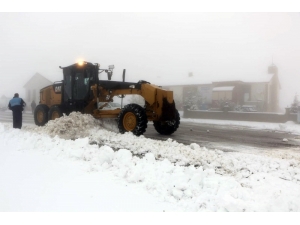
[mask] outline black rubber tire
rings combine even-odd
[[[159,134],[166,135],[170,135],[176,131],[179,126],[180,122],[180,118],[178,110],[176,108],[175,115],[175,119],[170,121],[153,121],[153,124],[155,129]]]
[[[63,116],[63,113],[60,107],[56,105],[55,105],[51,107],[48,113],[48,121],[52,120],[56,120],[54,119],[59,118]]]
[[[41,105],[39,105],[35,108],[34,115],[34,120],[36,125],[39,126],[44,126],[48,121],[48,115],[49,107],[45,105],[39,104]]]
[[[120,133],[131,132],[135,135],[138,136],[142,135],[146,130],[148,122],[146,113],[144,108],[137,104],[128,104],[120,112],[117,120],[118,126]],[[133,120],[135,120],[131,125],[127,126],[125,121],[129,114]],[[129,126],[132,129],[128,129]]]

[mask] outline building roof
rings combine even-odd
[[[1,99],[7,99],[9,98],[4,95],[3,94],[0,98]]]
[[[23,87],[27,89],[34,88],[38,86],[38,87],[42,86],[46,86],[51,84],[54,82],[52,82],[40,74],[38,73],[37,73],[32,76],[32,77]]]

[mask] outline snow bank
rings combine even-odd
[[[217,120],[203,119],[199,119],[181,118],[181,121],[195,123],[210,124],[227,125],[232,126],[245,126],[252,129],[267,130],[278,131],[283,132],[287,132],[296,134],[300,134],[300,128],[299,124],[292,121],[288,121],[285,123],[277,123],[257,122],[238,121],[226,120]]]
[[[131,133],[119,134],[107,130],[102,127],[100,121],[95,119],[90,115],[74,112],[69,115],[50,121],[43,127],[38,127],[33,130],[36,132],[41,132],[53,137],[57,136],[66,139],[74,139],[88,137],[89,143],[97,144],[99,147],[104,146],[110,146],[113,150],[125,149],[130,150],[134,155],[142,157],[147,153],[152,153],[157,160],[162,160],[167,159],[171,162],[181,166],[185,166],[192,165],[196,167],[202,166],[205,169],[213,169],[219,174],[229,174],[241,178],[248,175],[244,174],[252,174],[260,172],[273,172],[272,166],[269,166],[270,162],[262,157],[239,153],[237,158],[233,153],[225,153],[219,150],[210,150],[193,143],[189,145],[182,144],[170,139],[166,141],[154,140],[142,136],[138,137]],[[297,177],[300,158],[299,155],[296,161],[288,164],[290,174],[282,173],[282,178],[291,180],[295,182],[300,182]],[[281,159],[276,159],[276,164],[280,165],[279,169],[287,163],[281,163]],[[293,155],[297,158],[297,153]],[[284,154],[280,156],[284,159]],[[262,167],[259,165],[267,165]]]
[[[294,157],[288,157],[289,153],[283,154],[273,154],[255,155],[243,153],[225,153],[221,151],[207,149],[196,144],[184,145],[170,139],[166,141],[160,141],[149,139],[143,136],[137,137],[130,133],[118,134],[101,128],[96,120],[89,116],[73,113],[68,117],[63,117],[52,121],[47,126],[35,128],[26,125],[23,130],[15,130],[4,124],[0,124],[1,143],[5,144],[15,139],[17,147],[20,151],[41,151],[58,159],[79,160],[89,165],[89,171],[108,171],[127,182],[141,185],[151,193],[164,201],[175,203],[185,211],[300,211],[300,155],[293,152]]]
[[[65,115],[59,118],[54,120],[50,120],[46,125],[42,127],[38,127],[34,128],[35,133],[36,132],[42,132],[52,137],[56,136],[56,135],[64,139],[71,139],[73,140],[78,138],[85,137],[89,135],[91,129],[96,128],[101,128],[100,125],[100,121],[93,118],[91,115],[87,114],[82,114],[78,112],[73,112],[68,116]]]

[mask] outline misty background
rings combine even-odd
[[[190,12],[180,13],[118,13],[101,12],[97,13],[1,13],[0,14],[0,96],[12,97],[15,92],[20,93],[20,97],[25,97],[24,85],[35,73],[39,73],[51,81],[59,81],[63,78],[62,71],[58,66],[68,66],[82,60],[101,64],[100,68],[108,68],[108,64],[115,66],[112,79],[121,81],[123,69],[126,69],[126,81],[135,82],[145,80],[157,85],[175,85],[188,79],[190,73],[199,79],[223,81],[230,80],[249,80],[254,77],[267,75],[267,69],[273,62],[278,68],[278,74],[281,86],[279,107],[284,108],[291,105],[296,94],[300,94],[300,44],[300,13],[227,13],[194,13]],[[99,79],[107,79],[106,74],[102,73]]]

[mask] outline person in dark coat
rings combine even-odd
[[[22,111],[23,111],[26,104],[21,97],[20,99],[18,93],[15,93],[13,98],[9,101],[8,107],[11,111],[12,109],[13,117],[13,128],[16,128],[21,129],[22,125]]]
[[[36,107],[36,104],[34,100],[33,100],[31,104],[32,111],[32,115],[33,114]]]

